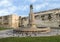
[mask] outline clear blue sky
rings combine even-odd
[[[60,8],[60,0],[0,0],[0,17],[2,15],[15,14],[22,16],[28,16],[29,12],[29,8],[30,4],[33,4],[33,8],[35,8],[33,10],[35,11],[33,12],[38,12],[51,9],[58,8]]]

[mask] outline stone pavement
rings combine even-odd
[[[51,36],[60,35],[60,29],[51,29],[51,32],[47,33],[38,33],[34,34],[36,33],[26,35],[25,33],[21,34],[17,33],[13,33],[13,29],[9,29],[11,30],[4,30],[0,31],[0,38],[13,37],[24,37],[29,36],[33,37],[46,36]]]

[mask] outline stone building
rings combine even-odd
[[[0,16],[0,27],[4,27],[7,28],[5,27],[10,28],[17,28],[19,25],[19,16],[18,16],[14,14],[10,15],[2,16]]]
[[[51,10],[44,11],[38,12],[34,12],[35,18],[35,23],[37,27],[60,27],[60,9],[53,9]],[[25,26],[26,24],[28,27],[27,19],[29,22],[29,18],[26,18],[27,20],[23,22]],[[26,23],[25,24],[25,22],[26,22]]]
[[[53,9],[51,10],[44,11],[38,12],[33,12],[34,14],[35,20],[34,21],[36,26],[39,27],[60,27],[60,9]],[[28,17],[24,17],[18,16],[14,14],[10,15],[2,16],[0,16],[0,27],[7,27],[12,28],[25,27],[29,26],[29,15]],[[29,12],[29,14],[30,14],[30,13]]]
[[[60,9],[54,9],[52,10],[44,11],[35,13],[35,16],[36,22],[35,22],[37,25],[38,26],[42,27],[40,26],[50,27],[59,27],[60,25]]]

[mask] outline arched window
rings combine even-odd
[[[27,18],[25,17],[23,17],[22,20],[27,21]]]
[[[51,14],[48,14],[48,19],[51,20],[52,16],[51,18]]]
[[[56,17],[58,17],[58,14],[56,14]]]
[[[56,16],[60,17],[60,13],[57,13]]]
[[[36,14],[35,19],[40,19],[40,17],[41,16],[37,15]]]

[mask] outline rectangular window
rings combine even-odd
[[[1,17],[0,17],[1,20],[3,18]]]
[[[41,16],[42,20],[46,20],[43,18],[46,16],[43,15]]]
[[[8,25],[8,23],[4,23],[4,25]]]
[[[60,13],[59,16],[60,18]]]
[[[4,16],[4,20],[8,20],[8,16]]]

